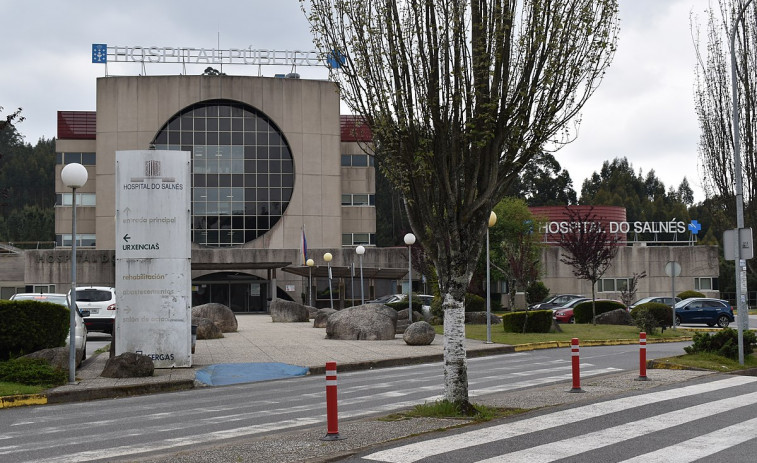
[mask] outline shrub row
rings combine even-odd
[[[583,302],[574,307],[573,314],[576,323],[593,323],[593,315],[597,315],[615,310],[619,308],[626,308],[622,303],[616,301],[602,300],[598,301],[594,301],[596,314],[593,314],[592,305],[592,301]]]
[[[536,310],[534,311],[517,311],[504,314],[502,318],[503,326],[505,332],[509,332],[520,333],[524,332],[533,333],[546,333],[550,332],[553,324],[553,312],[550,310]]]
[[[689,354],[704,352],[708,352],[732,359],[737,360],[739,356],[738,347],[738,331],[731,328],[724,328],[713,334],[707,333],[695,333],[693,337],[693,344],[683,349]],[[757,342],[757,338],[754,331],[748,330],[744,330],[743,335],[743,345],[744,355],[750,355],[754,351],[753,346]]]
[[[63,346],[69,330],[69,309],[58,304],[30,300],[14,301],[8,301],[0,300],[0,353],[0,360],[3,360],[37,351],[43,349]]]

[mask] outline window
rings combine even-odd
[[[294,162],[288,142],[278,128],[266,115],[247,105],[229,100],[209,100],[186,108],[167,122],[152,141],[156,148],[192,151],[192,241],[196,244],[212,247],[229,247],[249,242],[264,234],[278,222],[288,206],[294,187]]]
[[[718,282],[718,277],[694,277],[694,289],[698,291],[702,291],[717,290],[719,289]]]
[[[83,165],[89,165],[93,166],[96,165],[96,154],[91,152],[57,152],[56,155],[56,164],[64,164],[79,163]]]
[[[346,167],[374,167],[374,157],[364,154],[342,154],[341,157],[341,166]]]
[[[38,293],[54,293],[56,292],[56,288],[55,284],[51,284],[49,285],[33,285],[33,291],[31,292]]]
[[[347,233],[342,235],[342,246],[349,246],[366,245],[375,246],[376,242],[376,235],[372,233]]]
[[[375,206],[375,194],[342,194],[342,206]]]
[[[88,247],[94,247],[96,244],[96,234],[81,234],[77,233],[77,246]],[[72,243],[71,234],[60,234],[56,236],[56,245],[63,247],[71,247]]]
[[[77,206],[96,206],[96,193],[77,193]],[[72,206],[72,193],[63,193],[61,194],[56,194],[56,205],[63,206]]]
[[[598,292],[618,292],[622,291],[627,290],[629,282],[629,278],[605,278],[597,281],[597,285],[596,288]]]

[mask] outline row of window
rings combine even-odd
[[[341,166],[346,167],[374,167],[374,157],[364,154],[355,154],[351,155],[347,154],[343,154],[341,157]]]
[[[342,194],[341,205],[344,206],[375,206],[375,194]]]
[[[93,166],[96,165],[96,154],[92,152],[56,152],[56,164],[65,164],[78,163],[84,165],[89,165]]]
[[[597,285],[596,288],[597,292],[618,292],[627,290],[631,278],[604,278],[597,281]],[[694,290],[702,291],[719,290],[718,277],[694,277]]]

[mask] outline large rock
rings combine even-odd
[[[212,320],[205,318],[197,318],[193,317],[191,324],[197,326],[196,335],[196,339],[200,340],[217,339],[224,337],[223,333],[219,327]]]
[[[435,332],[433,327],[428,323],[424,321],[411,323],[405,331],[403,335],[403,340],[409,345],[428,345],[432,343],[435,337]]]
[[[308,307],[296,302],[277,299],[270,303],[270,313],[273,322],[308,322],[310,317]]]
[[[596,317],[596,324],[619,325],[633,325],[633,320],[629,312],[626,309],[620,308],[609,312],[606,312],[601,314]]]
[[[315,316],[314,321],[314,328],[325,328],[327,325],[327,320],[330,315],[337,312],[335,309],[328,308],[324,308],[318,310]]]
[[[486,324],[486,316],[488,314],[484,311],[479,311],[475,312],[465,312],[465,324]],[[490,313],[490,323],[493,325],[501,323],[501,318],[495,315]]]
[[[238,323],[235,315],[233,311],[225,305],[216,303],[209,303],[201,305],[192,308],[192,318],[207,318],[214,322],[224,333],[229,332],[236,332],[238,329]]]
[[[69,358],[70,352],[68,346],[62,347],[43,349],[23,356],[24,358],[41,359],[45,360],[51,367],[68,371],[69,367]],[[75,363],[77,367],[80,365],[83,359],[83,349],[77,349],[75,356]]]
[[[326,329],[326,336],[330,339],[353,340],[389,340],[395,338],[396,318],[396,311],[381,304],[367,304],[348,308],[335,312],[328,317]]]
[[[110,358],[107,362],[101,376],[109,378],[128,378],[149,377],[153,375],[154,369],[154,364],[151,358],[147,356],[130,352],[125,352],[117,356]]]

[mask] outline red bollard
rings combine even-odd
[[[327,435],[320,439],[329,441],[342,439],[339,435],[338,426],[337,390],[337,369],[336,362],[327,362],[325,371],[326,379],[327,422]]]
[[[640,366],[640,374],[637,380],[644,381],[648,380],[646,373],[646,332],[640,332],[640,348],[639,352]]]
[[[573,379],[572,389],[568,392],[583,392],[580,386],[579,349],[579,339],[574,337],[571,341],[572,369],[572,381]]]

